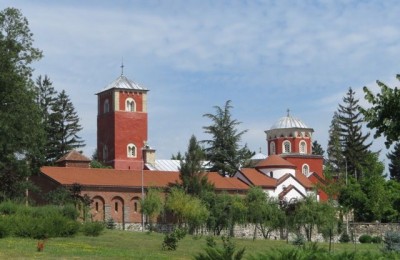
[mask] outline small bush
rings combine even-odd
[[[84,222],[81,229],[84,235],[89,236],[99,236],[104,229],[105,227],[103,223],[99,222],[95,221],[97,222]]]
[[[62,211],[62,215],[72,220],[76,220],[78,218],[79,214],[79,213],[73,204],[69,204],[62,207],[61,213]]]
[[[107,229],[111,229],[112,230],[116,228],[116,226],[115,221],[111,218],[109,218],[106,222],[105,224]]]
[[[371,243],[372,241],[372,237],[370,235],[364,234],[359,237],[359,242],[362,243]]]
[[[379,236],[374,236],[373,238],[372,236],[371,242],[375,244],[379,244],[382,243],[382,238]]]
[[[0,215],[11,215],[16,213],[19,207],[19,205],[11,201],[5,201],[1,203],[0,204]]]
[[[342,243],[347,243],[351,241],[349,234],[347,232],[343,232],[345,233],[342,233],[339,239],[339,242]]]
[[[199,260],[205,260],[226,259],[232,259],[239,260],[243,258],[245,252],[245,248],[242,248],[238,250],[236,250],[236,246],[231,240],[230,242],[230,237],[225,237],[223,236],[221,237],[223,244],[222,248],[216,246],[215,242],[210,244],[209,246],[209,241],[207,241],[207,246],[204,253],[199,253],[198,255],[194,256],[194,259]]]
[[[387,251],[391,251],[400,252],[400,232],[394,231],[390,231],[385,233],[383,243],[384,241],[385,247],[383,248]]]
[[[176,229],[170,233],[165,234],[164,239],[162,246],[162,249],[165,250],[173,251],[176,250],[178,243],[178,241],[184,238],[186,234],[186,231],[183,229],[178,229],[180,228]]]
[[[2,220],[0,217],[0,238],[2,238],[7,237],[10,233],[9,223],[3,218]]]
[[[295,239],[292,242],[293,245],[300,246],[304,245],[306,241],[305,242],[305,238],[300,234],[297,234]]]

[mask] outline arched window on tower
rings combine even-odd
[[[291,151],[291,145],[290,141],[284,141],[283,144],[283,153],[290,153]]]
[[[131,112],[137,111],[136,110],[136,105],[135,101],[131,98],[127,98],[126,101],[126,105],[125,110]]]
[[[305,163],[302,167],[302,173],[306,176],[308,176],[309,172],[309,166],[306,164]]]
[[[270,154],[275,154],[276,152],[275,146],[275,142],[273,141],[271,141],[270,144]]]
[[[103,148],[103,161],[107,161],[108,157],[108,150],[107,145],[104,145]]]
[[[128,144],[127,149],[127,157],[130,158],[135,158],[137,157],[136,150],[137,150],[135,145],[133,144]]]
[[[300,150],[299,152],[303,154],[307,153],[307,145],[305,141],[300,141],[300,146],[299,144]]]
[[[104,102],[103,107],[103,113],[108,113],[110,110],[110,106],[109,101],[107,98]]]

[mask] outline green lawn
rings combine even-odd
[[[204,237],[200,238],[194,238],[188,235],[178,243],[178,247],[176,251],[163,251],[161,247],[164,235],[157,233],[143,233],[124,231],[110,230],[106,230],[103,235],[96,237],[90,237],[79,235],[72,238],[52,238],[47,241],[45,247],[44,252],[37,252],[36,246],[38,241],[31,239],[26,239],[10,237],[0,239],[0,259],[15,258],[23,258],[30,259],[35,258],[62,259],[91,259],[95,258],[122,259],[193,259],[193,256],[202,251],[206,243]],[[286,244],[286,241],[264,240],[233,239],[239,249],[241,246],[246,248],[245,256],[257,253],[261,253],[276,248],[293,248],[291,244]],[[376,245],[355,244],[334,244],[333,248],[335,252],[348,251],[367,251],[378,252],[380,246]],[[321,243],[321,247],[328,247],[326,243]],[[220,243],[220,238],[216,240]]]

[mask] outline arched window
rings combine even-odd
[[[302,167],[302,173],[307,176],[309,173],[309,166],[306,164],[305,163]]]
[[[300,141],[300,153],[304,154],[307,153],[307,145],[305,141]]]
[[[99,210],[99,203],[97,202],[96,201],[95,206],[96,212],[100,211]]]
[[[275,142],[271,141],[273,142],[270,142],[270,154],[275,154],[276,152],[275,146]]]
[[[136,200],[134,203],[134,212],[137,212],[138,210],[138,204]]]
[[[103,148],[103,161],[107,161],[108,157],[108,150],[107,145],[104,145]]]
[[[136,110],[136,105],[135,101],[131,98],[127,98],[126,101],[126,105],[125,110],[131,112],[137,111]]]
[[[118,212],[118,202],[115,202],[115,211]]]
[[[291,151],[291,145],[290,141],[284,141],[283,144],[283,153],[290,153]]]
[[[110,106],[109,101],[107,98],[104,102],[103,107],[103,113],[108,113],[110,110]]]
[[[130,158],[135,158],[137,157],[136,150],[137,150],[135,145],[133,144],[128,144],[127,149],[127,157]]]

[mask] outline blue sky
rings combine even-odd
[[[33,64],[36,76],[48,74],[58,92],[65,88],[80,116],[83,129],[81,134],[87,145],[83,152],[91,157],[96,145],[97,100],[95,94],[119,76],[122,58],[124,65],[124,75],[149,89],[148,103],[149,119],[149,144],[157,150],[157,159],[166,159],[178,151],[185,152],[190,135],[195,134],[200,140],[208,138],[203,132],[202,126],[211,124],[202,114],[214,112],[213,105],[223,106],[227,100],[232,100],[234,118],[242,122],[241,129],[249,129],[242,139],[252,150],[266,152],[265,130],[270,128],[290,108],[292,116],[300,119],[315,130],[314,137],[326,149],[329,127],[333,113],[350,86],[357,92],[361,104],[365,104],[361,88],[366,85],[374,89],[377,78],[392,86],[399,85],[394,76],[400,72],[400,6],[397,1],[174,1],[19,1],[3,0],[0,9],[11,6],[19,8],[29,21],[36,47],[44,51],[44,59]],[[374,145],[375,151],[384,147],[379,139]]]

